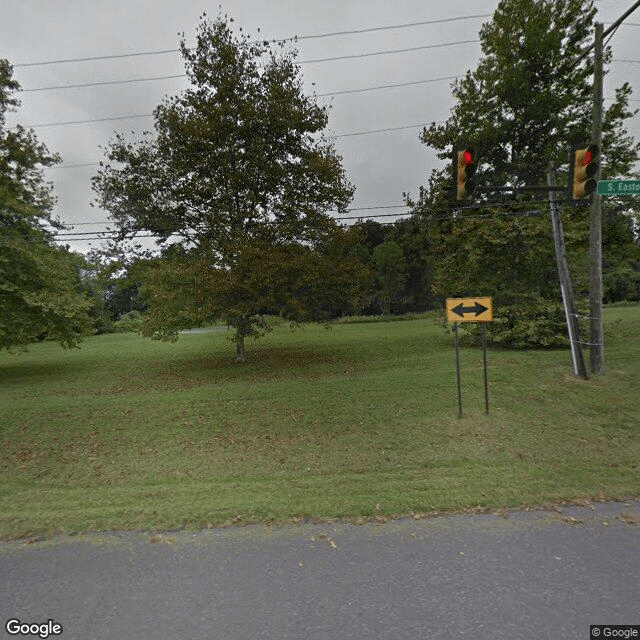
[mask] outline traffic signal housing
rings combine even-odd
[[[453,158],[453,200],[457,202],[471,200],[476,187],[474,178],[476,171],[476,149],[472,146],[466,146],[454,149]]]
[[[572,147],[569,162],[568,202],[578,202],[587,199],[596,191],[597,185],[597,181],[595,177],[598,171],[599,164],[595,161],[599,154],[599,147],[593,143],[583,148]]]

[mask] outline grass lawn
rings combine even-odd
[[[640,496],[640,306],[606,309],[606,377],[586,381],[572,377],[569,350],[523,351],[489,350],[490,415],[484,415],[481,350],[462,348],[464,418],[457,418],[453,337],[445,335],[432,317],[398,322],[335,325],[331,331],[314,325],[292,332],[283,324],[261,341],[247,343],[249,360],[240,365],[233,363],[233,347],[225,332],[183,335],[176,344],[156,343],[130,333],[88,338],[79,350],[66,351],[50,343],[34,344],[26,354],[0,354],[0,537],[92,530],[196,528],[238,522],[280,522],[298,518],[374,518],[476,508],[516,507],[556,501]]]

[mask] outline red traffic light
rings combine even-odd
[[[463,201],[471,199],[475,190],[475,181],[473,178],[476,172],[475,155],[475,149],[471,145],[454,150],[453,167],[453,189],[454,201]]]
[[[583,166],[585,166],[592,162],[593,158],[594,158],[594,154],[591,148],[587,148],[585,151],[584,156],[581,162]]]
[[[587,199],[596,189],[597,185],[596,175],[599,167],[595,160],[599,154],[599,149],[597,145],[592,144],[582,148],[573,148],[572,153],[573,157],[570,160],[570,181],[569,185],[570,193],[570,200],[574,201]]]

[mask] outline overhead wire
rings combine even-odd
[[[368,52],[368,53],[300,61],[300,64],[359,58],[382,55],[479,42],[477,39],[402,49]],[[488,17],[490,14],[438,20],[350,31],[338,32],[297,37],[298,40],[319,37],[325,37],[390,29],[478,17]],[[167,76],[88,83],[29,89],[23,91],[39,91],[90,86],[131,83],[185,77],[185,74]],[[179,49],[150,52],[139,52],[109,56],[96,56],[63,60],[19,64],[13,66],[31,66],[69,62],[78,62],[92,60],[109,59],[148,55],[156,55],[178,51]],[[362,92],[395,87],[401,87],[445,80],[455,79],[460,76],[445,77],[359,89],[353,89],[317,95],[322,97]],[[154,114],[136,114],[129,116],[123,116],[34,125],[30,128],[123,120],[134,118],[150,117]],[[432,123],[423,123],[411,125],[347,133],[331,136],[331,138],[340,138],[416,128],[426,126]],[[61,165],[53,168],[69,168],[94,166],[99,163],[80,163],[73,165]],[[367,218],[377,218],[407,215],[408,214],[379,214]],[[353,217],[342,217],[337,220],[358,219],[363,219],[359,216]],[[614,61],[636,63],[640,61],[636,60],[624,60],[614,59]],[[137,237],[154,237],[150,235]],[[90,234],[99,232],[86,232]],[[80,235],[76,233],[67,235]]]
[[[426,217],[421,218],[421,222],[425,223],[450,220],[460,222],[465,220],[482,219],[498,216],[504,217],[515,216],[529,217],[533,214],[539,215],[540,211],[531,211],[531,206],[549,203],[548,199],[543,199],[527,202],[508,200],[497,203],[486,202],[458,207],[452,206],[447,209],[433,209],[429,211]],[[346,220],[358,220],[362,221],[393,217],[400,218],[417,214],[415,210],[408,205],[390,205],[378,207],[366,207],[350,209],[346,212],[394,208],[411,208],[411,211],[385,214],[378,214],[334,217],[335,221],[339,223]],[[116,231],[108,229],[99,231],[87,232],[76,232],[54,233],[55,239],[59,241],[64,237],[64,241],[115,240],[120,238]],[[524,211],[509,211],[470,215],[466,214],[452,218],[452,212],[462,212],[480,209],[488,209],[505,206],[516,206],[529,207]],[[161,238],[165,236],[156,233],[135,235],[131,239],[154,237]],[[433,216],[432,213],[442,213],[447,212],[447,216]],[[179,233],[173,233],[168,237],[185,237]],[[98,223],[73,223],[68,226],[86,224],[100,224]],[[171,227],[163,229],[171,232]]]
[[[359,34],[387,30],[400,29],[412,27],[453,22],[470,19],[491,17],[492,14],[474,14],[470,15],[414,22],[397,25],[389,25],[351,30],[337,31],[320,34],[312,34],[300,36],[292,36],[281,39],[265,40],[274,43],[315,39],[346,35]],[[104,55],[63,59],[25,63],[19,63],[12,65],[14,68],[50,65],[67,63],[117,59],[132,57],[149,56],[180,52],[179,48],[138,52],[122,54]],[[255,44],[266,41],[262,39],[252,42]]]
[[[509,199],[496,202],[487,201],[461,206],[452,205],[448,208],[430,209],[425,216],[420,216],[420,222],[427,224],[434,222],[448,221],[459,222],[496,217],[509,217],[520,216],[527,218],[542,213],[537,210],[531,210],[532,206],[547,204],[551,201],[547,197],[527,202]],[[61,231],[49,230],[53,240],[57,242],[84,242],[122,239],[117,231],[112,229],[84,232],[69,231],[74,226],[113,223],[109,221],[93,222],[61,223],[66,228]],[[405,204],[352,208],[345,212],[400,208],[410,208],[410,211],[385,214],[377,214],[349,216],[334,216],[334,220],[339,223],[348,220],[358,220],[363,221],[394,217],[399,219],[393,222],[400,222],[408,216],[421,214],[415,208]],[[481,209],[492,209],[517,206],[526,208],[524,210],[494,211],[487,213],[470,214],[466,212]],[[158,233],[140,233],[126,239],[132,241],[141,238],[166,238]],[[20,238],[26,241],[40,242],[42,238],[33,238],[26,236],[20,235],[0,238],[6,241],[16,238]],[[179,233],[171,233],[168,237],[187,237]],[[433,216],[439,213],[446,213],[446,216]],[[335,211],[330,211],[326,213],[338,213]],[[168,227],[163,230],[172,231]]]
[[[394,131],[399,131],[429,126],[432,124],[441,124],[445,121],[434,121],[426,123],[421,123],[409,125],[357,132],[346,133],[342,134],[329,135],[326,137],[333,139],[349,137]],[[81,163],[65,165],[53,165],[47,169],[65,169],[85,167],[98,166],[101,162],[95,162],[91,163]],[[204,151],[185,155],[203,155],[208,153]]]
[[[466,40],[399,49],[369,52],[361,54],[354,54],[297,61],[297,64],[305,64],[326,62],[370,57],[375,56],[386,55],[453,46],[464,44],[477,43],[480,41],[479,40]],[[181,78],[187,77],[187,73],[162,76],[154,76],[139,78],[117,80],[99,81],[29,88],[21,88],[20,92],[25,93],[88,87],[103,86],[162,80]]]
[[[317,98],[330,97],[349,94],[362,93],[371,91],[410,86],[457,79],[460,75],[444,76],[400,83],[389,84],[353,89],[349,89],[323,93],[313,95]],[[26,129],[83,124],[131,119],[153,117],[154,113],[146,114],[135,114],[124,116],[119,116],[66,121],[25,125]]]

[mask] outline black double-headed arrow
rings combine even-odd
[[[464,318],[464,314],[469,313],[475,313],[476,318],[477,317],[489,309],[485,306],[477,302],[475,302],[473,306],[466,307],[463,302],[451,309],[452,313]]]

